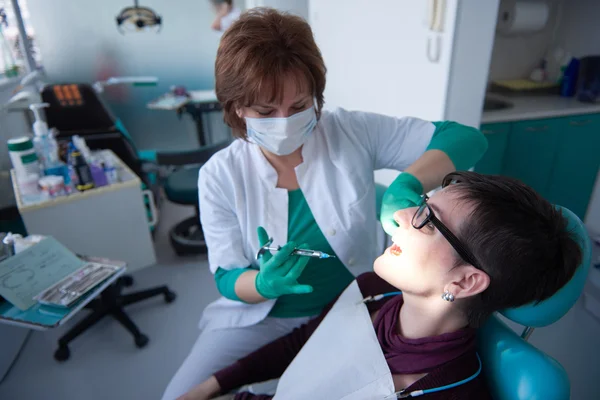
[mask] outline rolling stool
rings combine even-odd
[[[180,256],[190,254],[203,254],[207,252],[206,244],[200,222],[199,206],[198,199],[198,179],[199,167],[194,168],[183,168],[176,171],[169,175],[165,183],[165,193],[168,200],[181,205],[194,206],[195,212],[194,216],[188,218],[178,223],[170,229],[169,234],[170,242],[176,254]]]
[[[142,333],[128,315],[123,311],[125,306],[143,301],[147,299],[163,295],[166,303],[172,303],[176,298],[176,293],[172,292],[167,286],[161,286],[132,293],[122,294],[122,288],[132,286],[134,282],[133,277],[126,275],[117,279],[117,281],[105,289],[100,295],[85,306],[86,309],[90,309],[92,312],[80,321],[58,340],[58,348],[54,354],[54,358],[58,361],[66,361],[70,356],[69,343],[86,331],[106,316],[111,316],[115,319],[132,334],[136,347],[141,348],[145,347],[149,341],[149,337]]]
[[[220,143],[185,152],[158,152],[156,158],[158,165],[167,166],[182,166],[170,174],[164,181],[164,191],[168,200],[177,204],[194,207],[195,215],[180,222],[170,229],[169,234],[170,242],[177,256],[204,254],[208,252],[200,221],[198,193],[198,178],[199,168],[208,161],[211,156],[222,149],[226,148],[232,141],[228,139]]]

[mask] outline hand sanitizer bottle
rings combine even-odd
[[[33,140],[35,150],[42,164],[44,170],[55,168],[60,164],[58,154],[58,145],[56,139],[49,133],[48,126],[41,118],[40,111],[43,108],[49,107],[49,103],[37,103],[35,104],[31,104],[29,108],[33,111],[35,117],[35,121],[33,125],[33,129],[35,136]]]

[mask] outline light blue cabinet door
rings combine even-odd
[[[512,124],[511,130],[508,141],[502,174],[518,179],[531,187],[544,197],[548,197],[550,181],[553,174],[558,142],[568,124],[565,118],[516,122]]]
[[[484,174],[490,174],[494,175],[501,174],[511,125],[510,123],[500,123],[496,124],[485,124],[481,126],[481,130],[488,140],[488,149],[480,161],[476,165],[474,169],[477,172]]]
[[[566,119],[566,128],[561,136],[557,150],[557,155],[548,193],[548,199],[554,203],[568,208],[583,220],[586,212],[593,189],[600,164],[600,115],[583,115]]]

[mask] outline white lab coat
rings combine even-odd
[[[295,168],[299,185],[318,225],[338,257],[347,268],[370,266],[381,251],[378,241],[375,199],[374,170],[386,168],[403,171],[424,153],[435,130],[433,123],[410,117],[398,118],[363,112],[352,112],[340,109],[330,112],[324,110],[314,131],[302,149],[303,163]],[[210,269],[214,273],[218,267],[227,269],[244,268],[255,262],[255,255],[259,247],[256,229],[262,225],[274,240],[274,246],[287,243],[288,215],[288,190],[276,187],[277,173],[264,156],[258,146],[241,140],[236,141],[215,155],[199,170],[199,193],[200,217],[207,245]],[[203,329],[213,329],[249,326],[257,323],[267,316],[276,301],[272,300],[257,304],[248,304],[223,297],[207,306],[199,327]]]

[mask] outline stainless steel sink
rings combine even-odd
[[[495,111],[510,108],[513,106],[510,102],[502,100],[495,98],[488,97],[486,96],[484,100],[484,104],[483,111]]]

